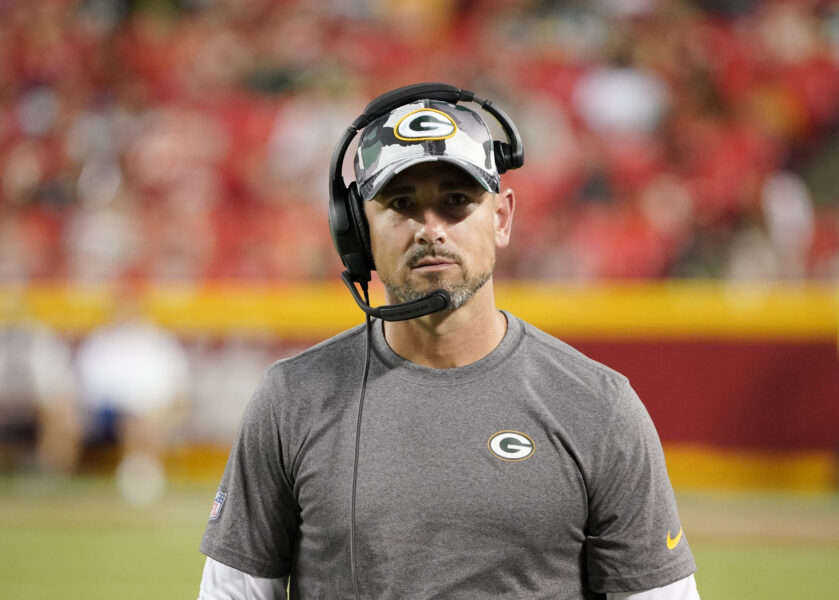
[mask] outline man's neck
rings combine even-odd
[[[385,339],[394,352],[406,359],[419,365],[442,369],[463,366],[476,362],[490,353],[503,340],[507,325],[505,316],[495,306],[491,279],[465,304],[454,311],[434,314],[414,320],[384,323]]]

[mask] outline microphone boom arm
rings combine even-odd
[[[356,287],[347,271],[342,271],[341,279],[350,291],[358,306],[368,315],[387,321],[396,321],[409,320],[437,312],[446,308],[451,304],[450,294],[442,288],[433,290],[421,298],[407,302],[383,306],[375,308],[364,302]],[[362,282],[362,286],[366,287],[366,282]]]

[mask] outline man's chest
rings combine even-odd
[[[496,544],[500,536],[524,545],[556,549],[558,543],[582,544],[587,514],[586,491],[578,465],[566,445],[557,416],[546,411],[541,400],[502,389],[483,392],[478,398],[470,387],[438,390],[402,390],[394,396],[373,385],[365,403],[358,449],[356,524],[371,544],[410,539],[431,546],[437,543],[450,547],[459,543]],[[339,537],[348,524],[352,485],[352,468],[355,438],[355,414],[350,410],[344,418],[332,420],[330,426],[317,428],[317,434],[307,442],[295,485],[301,512],[301,531],[315,536]]]

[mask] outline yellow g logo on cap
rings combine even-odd
[[[443,140],[453,137],[457,130],[457,126],[449,115],[441,111],[428,108],[423,108],[411,112],[401,118],[394,128],[394,134],[397,139],[411,142]]]

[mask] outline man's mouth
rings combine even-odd
[[[441,268],[453,265],[454,261],[448,259],[440,258],[426,258],[416,262],[412,268],[417,269],[422,269]]]
[[[457,257],[451,253],[444,253],[440,251],[430,251],[425,250],[412,256],[408,264],[412,270],[427,271],[442,270],[458,264]]]

